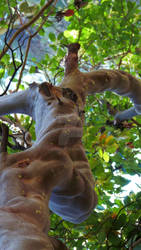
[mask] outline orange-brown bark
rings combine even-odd
[[[9,155],[5,152],[1,154],[0,190],[0,219],[1,223],[0,232],[0,249],[10,250],[14,250],[67,249],[60,242],[47,236],[49,228],[49,208],[64,219],[78,224],[87,218],[97,204],[97,197],[94,188],[94,181],[92,175],[81,139],[83,134],[83,112],[87,95],[106,90],[111,90],[117,93],[131,97],[135,104],[135,112],[140,113],[140,100],[141,86],[140,82],[130,75],[123,72],[104,70],[96,72],[84,73],[80,72],[77,66],[77,54],[79,46],[71,44],[68,49],[68,55],[66,59],[66,70],[64,79],[59,87],[52,86],[45,82],[40,85],[34,83],[28,90],[0,98],[0,114],[5,114],[15,112],[23,113],[31,115],[35,119],[36,125],[36,140],[32,147],[23,152]]]

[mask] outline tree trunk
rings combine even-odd
[[[79,223],[88,217],[95,205],[97,200],[95,192],[93,190],[94,185],[93,180],[81,141],[82,133],[82,123],[78,113],[77,107],[73,101],[68,98],[62,96],[60,101],[58,96],[62,90],[61,88],[50,88],[50,84],[44,83],[39,86],[37,84],[33,84],[28,91],[20,93],[19,103],[23,102],[23,109],[17,103],[18,99],[16,94],[11,94],[8,99],[7,103],[5,101],[5,110],[7,105],[9,113],[15,110],[26,114],[28,109],[36,121],[36,132],[37,138],[35,144],[29,149],[23,152],[10,155],[4,152],[1,155],[1,166],[0,185],[1,189],[0,196],[0,214],[1,218],[0,241],[0,248],[8,250],[38,249],[59,249],[56,244],[53,248],[53,242],[60,244],[57,240],[49,239],[46,234],[49,229],[49,215],[48,206],[56,213],[60,215],[65,219],[75,223]],[[1,107],[3,110],[3,102],[6,96],[1,99]],[[64,90],[65,95],[70,91]],[[26,108],[28,102],[29,108]],[[26,102],[22,101],[22,97]]]
[[[68,55],[66,59],[66,66],[65,77],[60,87],[55,87],[45,82],[40,85],[35,83],[27,90],[6,96],[0,97],[0,114],[16,113],[23,113],[32,116],[36,123],[36,140],[32,147],[23,152],[8,155],[4,150],[1,154],[0,195],[0,219],[1,223],[0,232],[0,249],[9,250],[33,250],[66,249],[64,245],[56,239],[50,238],[46,235],[49,229],[49,208],[64,219],[74,223],[80,223],[88,218],[97,203],[97,197],[94,188],[94,183],[93,176],[90,169],[81,140],[83,133],[84,110],[85,100],[87,95],[102,91],[109,89],[118,93],[130,96],[135,103],[134,114],[140,113],[140,108],[141,102],[138,92],[141,93],[141,86],[140,82],[130,75],[122,72],[104,70],[96,72],[82,73],[78,70],[78,60],[77,53],[79,48],[79,44],[72,44],[68,46]],[[137,94],[135,89],[139,89]]]

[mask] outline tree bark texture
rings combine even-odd
[[[78,44],[72,44],[68,46],[68,54],[66,58],[66,64],[65,77],[58,88],[46,82],[41,84],[33,83],[28,90],[23,91],[6,96],[0,97],[0,115],[12,113],[21,113],[31,115],[36,123],[36,140],[32,147],[23,152],[8,155],[5,151],[1,153],[0,192],[0,249],[9,250],[38,250],[67,249],[61,242],[56,239],[48,237],[49,225],[49,208],[65,220],[75,223],[80,223],[86,219],[93,210],[97,203],[97,196],[94,190],[94,182],[93,178],[81,139],[83,134],[84,108],[87,95],[108,90],[116,92],[117,94],[129,96],[134,103],[134,108],[118,115],[117,119],[123,119],[124,114],[128,118],[134,115],[141,114],[141,82],[127,73],[113,70],[101,70],[88,73],[83,73],[78,70]]]

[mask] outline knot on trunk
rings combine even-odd
[[[72,89],[68,88],[62,88],[62,92],[63,96],[71,100],[76,103],[78,98],[77,96]]]

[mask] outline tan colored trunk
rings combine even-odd
[[[129,74],[122,72],[105,70],[96,72],[86,73],[82,73],[78,70],[77,63],[78,59],[77,54],[79,48],[78,44],[73,44],[68,47],[68,55],[66,59],[66,68],[65,77],[59,88],[55,87],[45,82],[40,85],[34,83],[28,90],[6,96],[0,98],[0,115],[16,112],[27,114],[33,117],[36,123],[36,141],[31,148],[23,152],[10,155],[3,152],[1,156],[0,191],[0,249],[11,250],[36,250],[67,249],[64,245],[56,239],[50,238],[47,235],[49,228],[49,208],[64,219],[75,223],[79,223],[87,219],[97,203],[97,197],[94,188],[94,180],[86,157],[84,148],[81,140],[83,133],[84,108],[86,95],[98,92],[108,89],[124,95],[130,96],[135,103],[133,114],[141,113],[140,110],[141,100],[139,94],[141,94],[141,83]]]

